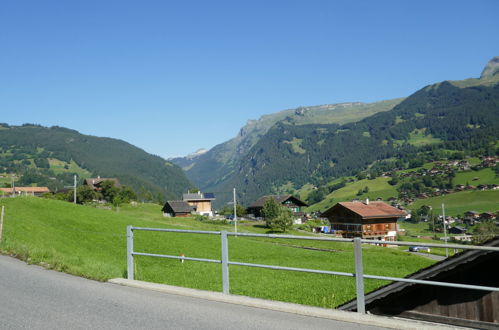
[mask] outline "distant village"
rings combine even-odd
[[[318,233],[329,234],[341,237],[359,237],[371,239],[392,241],[404,233],[396,221],[437,222],[432,225],[435,234],[444,232],[444,223],[448,233],[453,235],[453,239],[463,241],[471,241],[472,236],[468,234],[468,228],[484,221],[496,221],[499,217],[499,212],[477,212],[473,210],[469,210],[459,217],[445,216],[445,222],[441,215],[433,218],[426,214],[415,216],[403,206],[409,205],[418,199],[422,199],[469,190],[499,190],[499,185],[495,184],[487,185],[457,184],[454,188],[444,189],[435,188],[411,197],[404,193],[398,198],[392,197],[385,203],[379,199],[375,201],[363,200],[355,200],[337,203],[324,212],[311,214],[303,211],[309,205],[291,194],[262,196],[247,207],[244,213],[244,217],[239,216],[239,220],[250,220],[257,221],[263,219],[262,210],[266,202],[270,198],[283,207],[289,210],[295,225],[308,225],[299,227]],[[235,220],[232,211],[227,214],[221,214],[215,211],[212,204],[216,198],[214,193],[205,193],[198,191],[184,193],[181,200],[169,200],[161,207],[164,217],[186,217],[196,215],[215,220]],[[383,173],[383,177],[391,177],[398,173],[399,178],[414,178],[448,176],[458,171],[478,170],[483,168],[494,167],[499,163],[499,157],[482,157],[480,163],[473,166],[466,160],[456,160],[444,162],[438,162],[430,169],[423,168],[413,171],[403,171],[396,169]],[[46,187],[17,187],[13,186],[9,188],[0,188],[1,197],[18,196],[46,196],[52,192]],[[86,178],[82,184],[89,190],[101,194],[104,182],[111,182],[112,186],[121,187],[118,178]],[[69,193],[72,188],[66,189]]]

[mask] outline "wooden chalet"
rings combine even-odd
[[[195,210],[195,208],[191,205],[184,201],[167,201],[163,207],[162,209],[164,216],[169,217],[186,217],[191,215]]]
[[[214,193],[204,193],[199,192],[195,193],[189,193],[183,194],[183,200],[194,208],[194,212],[201,215],[213,216],[212,201],[216,200]]]
[[[260,198],[248,207],[247,213],[255,215],[253,216],[258,217],[262,216],[261,212],[264,206],[266,201],[270,198],[272,198],[279,204],[290,209],[294,215],[301,214],[302,208],[308,206],[306,203],[300,200],[292,195],[267,195],[269,196],[264,196]]]
[[[460,226],[456,226],[449,228],[449,230],[448,230],[450,234],[456,234],[460,235],[461,234],[465,234],[467,230],[465,227]]]
[[[404,317],[433,322],[437,322],[478,329],[499,329],[499,292],[491,291],[464,289],[418,284],[403,282],[394,282],[365,295],[366,311],[373,314]],[[499,287],[499,252],[475,250],[464,250],[464,251],[410,275],[405,278],[436,281],[493,287]],[[356,311],[356,299],[338,307],[338,309],[352,311]],[[499,247],[499,236],[483,244],[486,246]]]
[[[382,202],[369,202],[367,199],[366,202],[344,202],[338,203],[323,213],[321,216],[329,219],[331,225],[331,229],[338,235],[349,238],[352,237],[360,237],[366,239],[386,240],[391,241],[396,240],[397,232],[397,219],[406,217],[406,212]]]
[[[99,177],[95,178],[88,178],[84,180],[83,185],[86,185],[90,187],[95,191],[101,191],[101,184],[105,181],[111,181],[114,183],[115,187],[119,187],[121,185],[120,184],[117,178],[104,178]]]
[[[13,188],[0,188],[0,192],[1,191],[6,195],[22,195],[39,196],[46,193],[49,193],[50,191],[48,187],[15,187]]]
[[[496,215],[494,213],[490,212],[484,212],[480,214],[479,218],[483,220],[494,220],[496,219]]]

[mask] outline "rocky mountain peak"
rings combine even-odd
[[[489,61],[483,70],[480,78],[488,78],[493,76],[499,74],[499,56],[495,56]]]

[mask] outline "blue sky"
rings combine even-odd
[[[233,137],[248,119],[256,119],[265,114],[300,106],[355,101],[369,102],[405,96],[428,84],[444,80],[477,77],[488,60],[499,53],[499,1],[263,1],[105,1],[6,0],[0,2],[0,121],[13,125],[28,123],[73,128],[85,134],[123,139],[151,153],[166,157],[184,155],[200,148],[210,148]]]

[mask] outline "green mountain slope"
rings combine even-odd
[[[404,99],[395,99],[371,103],[363,103],[359,102],[323,105],[290,109],[264,116],[257,120],[251,120],[242,128],[237,136],[230,140],[216,146],[207,152],[197,156],[190,156],[171,159],[172,162],[180,166],[185,170],[188,177],[203,190],[218,190],[226,182],[228,177],[233,174],[241,160],[254,145],[278,122],[292,123],[294,125],[321,124],[343,124],[357,121],[376,113],[390,110]]]
[[[157,156],[149,154],[142,150],[121,140],[84,135],[69,129],[58,127],[52,127],[48,128],[34,125],[12,126],[2,124],[0,131],[0,172],[11,172],[33,176],[34,183],[38,183],[36,178],[45,182],[52,177],[53,183],[57,186],[72,184],[72,173],[89,176],[116,177],[124,184],[131,186],[137,191],[146,190],[167,198],[177,198],[192,185],[179,167]],[[68,175],[62,176],[58,173],[62,171],[66,165]]]
[[[292,183],[295,189],[307,183],[319,184],[332,178],[355,174],[358,171],[364,169],[375,161],[392,157],[396,159],[413,155],[420,150],[433,147],[460,150],[475,148],[487,148],[494,145],[499,137],[499,84],[488,84],[461,88],[449,82],[444,82],[426,87],[415,93],[396,106],[391,111],[379,113],[357,122],[343,125],[297,125],[287,122],[279,122],[268,131],[239,162],[237,169],[227,181],[226,188],[233,186],[238,187],[242,201],[248,203],[262,195],[278,191],[279,187]]]

